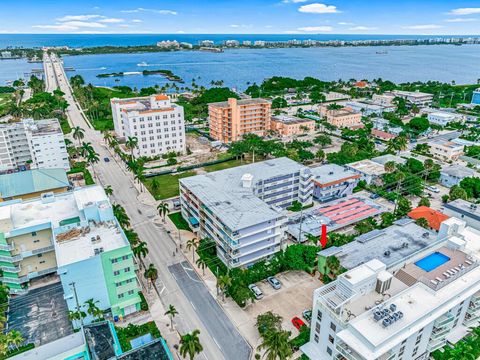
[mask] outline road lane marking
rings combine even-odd
[[[197,310],[195,306],[192,301],[189,301],[194,309],[196,312]]]
[[[222,351],[222,349],[218,342],[217,342],[216,338],[212,336],[213,339],[218,348]]]

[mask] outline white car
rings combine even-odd
[[[435,186],[426,186],[426,189],[435,193],[439,193],[441,191]]]
[[[253,284],[250,284],[248,287],[253,293],[256,299],[259,300],[263,298],[263,292],[259,289],[257,285]]]

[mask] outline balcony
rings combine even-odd
[[[440,339],[438,340],[434,340],[430,341],[427,345],[427,351],[429,352],[433,352],[438,349],[443,348],[441,347],[445,346],[447,341],[444,339]]]
[[[356,352],[347,345],[341,341],[336,344],[336,349],[342,356],[348,360],[362,360],[362,357],[356,353]]]
[[[0,281],[6,283],[21,284],[25,283],[29,281],[29,277],[28,276],[16,277],[7,277],[3,276],[5,277],[0,277]]]
[[[0,250],[6,251],[10,251],[14,250],[14,245],[10,244],[0,244]]]
[[[452,314],[448,313],[447,313],[435,320],[434,324],[434,328],[441,329],[448,326],[448,325],[452,324],[455,318]]]
[[[5,271],[3,272],[15,273],[19,273],[21,271],[21,267],[20,266],[16,266],[12,265],[10,266],[6,265],[8,266],[0,266],[0,270]]]

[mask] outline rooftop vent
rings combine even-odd
[[[247,188],[251,188],[253,179],[253,175],[248,173],[245,173],[241,178],[242,183],[242,187]]]
[[[384,256],[387,257],[389,257],[391,253],[388,249],[387,251],[384,252]]]
[[[335,172],[331,171],[330,170],[329,175],[333,175],[334,173]]]

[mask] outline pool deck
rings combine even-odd
[[[400,269],[396,277],[400,278],[410,286],[421,278],[437,281],[437,279],[447,280],[448,278],[443,274],[455,268],[460,269],[460,267],[468,267],[468,255],[460,250],[454,250],[444,247],[442,247],[436,251],[450,258],[447,262],[428,272],[419,267],[413,263],[408,264],[404,268]]]

